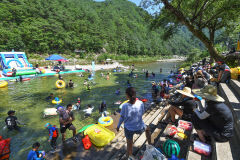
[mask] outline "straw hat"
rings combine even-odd
[[[201,89],[193,89],[193,92],[198,95],[206,99],[217,102],[223,102],[225,101],[221,96],[217,95],[217,88],[212,85],[208,85],[203,88]]]
[[[175,90],[178,92],[189,97],[194,98],[194,95],[191,94],[191,89],[188,87],[184,87],[183,90]]]
[[[202,70],[198,70],[196,74],[200,76],[202,75]]]

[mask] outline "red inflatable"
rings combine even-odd
[[[26,78],[22,79],[22,81],[28,81],[32,79],[29,78]]]
[[[0,160],[4,160],[9,159],[10,153],[10,138],[6,139],[2,139],[1,135],[0,138]]]
[[[87,150],[90,149],[92,144],[90,140],[88,135],[87,135],[83,138],[82,139],[82,140],[84,148],[85,149]]]
[[[6,76],[8,77],[12,77],[13,72],[7,72]]]

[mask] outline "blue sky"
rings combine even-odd
[[[140,4],[141,0],[128,0],[132,2],[133,2],[138,6]],[[103,0],[94,0],[97,1],[105,1]]]

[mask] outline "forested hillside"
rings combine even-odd
[[[67,54],[76,51],[85,51],[85,54],[92,53],[100,53],[104,47],[108,53],[135,55],[154,55],[159,54],[163,55],[178,54],[185,54],[195,48],[203,49],[203,45],[196,39],[192,37],[190,33],[184,28],[183,28],[170,39],[165,42],[162,38],[162,32],[161,28],[153,31],[149,31],[149,22],[145,21],[149,18],[149,14],[144,10],[138,7],[133,3],[126,0],[107,0],[104,2],[96,2],[92,0],[2,0],[0,3],[0,51],[10,51],[13,49],[17,51],[24,51],[28,53],[36,53],[40,54],[49,53],[63,53]]]

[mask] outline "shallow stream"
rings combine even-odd
[[[160,81],[165,78],[169,74],[171,69],[174,69],[175,63],[171,62],[170,63],[164,62],[155,62],[153,63],[136,63],[134,73],[138,74],[138,78],[130,78],[128,75],[130,71],[122,72],[115,72],[109,71],[111,73],[110,80],[106,80],[106,78],[101,77],[99,73],[103,72],[105,76],[108,71],[96,71],[94,81],[91,91],[87,91],[83,83],[89,74],[90,73],[84,73],[85,77],[81,77],[77,74],[67,74],[63,75],[64,82],[68,82],[71,78],[75,84],[75,88],[56,89],[55,83],[58,77],[55,76],[49,77],[34,78],[29,81],[21,82],[10,82],[7,88],[0,88],[0,134],[5,138],[11,138],[11,160],[21,160],[26,159],[28,153],[33,143],[37,141],[41,143],[40,150],[44,150],[47,151],[51,149],[48,141],[48,131],[43,127],[48,122],[59,127],[58,116],[43,118],[43,111],[45,108],[58,107],[44,99],[51,93],[63,99],[63,103],[61,105],[65,106],[70,103],[75,104],[79,96],[81,99],[81,109],[80,111],[74,111],[74,114],[76,119],[73,123],[76,127],[78,132],[84,125],[95,123],[99,117],[98,108],[102,100],[106,100],[109,114],[118,109],[119,105],[114,105],[114,102],[126,100],[125,95],[126,83],[128,79],[137,91],[137,97],[142,98],[147,98],[151,102],[151,81]],[[16,116],[20,122],[26,123],[26,126],[21,126],[21,132],[13,131],[10,132],[6,129],[4,120],[7,116],[7,112],[11,109],[16,111]],[[88,104],[95,106],[94,112],[90,118],[84,118],[84,113],[81,110],[87,107],[85,106]],[[146,78],[142,70],[143,68],[148,70],[150,77]],[[116,88],[120,88],[121,92],[119,96],[115,95]],[[70,138],[72,134],[70,131],[67,131],[67,138]],[[152,77],[151,72],[156,74],[155,78]],[[58,138],[58,143],[61,143],[61,138]],[[162,68],[162,73],[160,73],[160,68]]]

